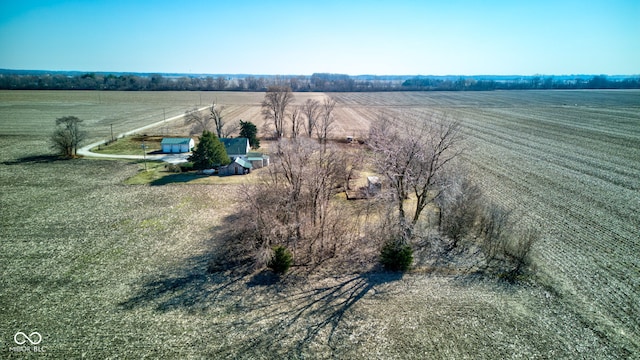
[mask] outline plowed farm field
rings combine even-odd
[[[464,157],[472,174],[492,200],[514,211],[522,220],[536,225],[543,232],[543,241],[535,248],[538,267],[583,316],[585,321],[602,333],[632,337],[637,347],[640,325],[640,91],[514,91],[510,92],[420,93],[351,93],[338,95],[341,126],[348,132],[352,124],[358,127],[382,113],[389,117],[410,119],[416,122],[427,121],[433,116],[445,116],[460,120],[468,149]]]
[[[195,106],[205,106],[214,99],[225,108],[227,121],[247,120],[263,126],[260,105],[265,93],[201,92],[138,92],[2,91],[0,99],[0,358],[20,358],[36,347],[15,345],[17,332],[42,334],[39,348],[50,358],[296,358],[405,359],[450,358],[454,359],[545,358],[616,359],[640,357],[640,91],[539,91],[364,93],[295,93],[296,103],[332,96],[336,99],[334,138],[365,137],[370,122],[381,114],[420,123],[441,115],[460,120],[466,148],[462,161],[490,199],[514,211],[516,217],[541,229],[542,239],[533,249],[538,275],[530,282],[510,286],[494,278],[415,272],[403,276],[376,271],[350,274],[302,275],[303,269],[294,269],[282,282],[272,283],[264,273],[206,272],[244,190],[243,185],[126,185],[125,180],[141,172],[142,164],[135,161],[87,159],[60,160],[50,156],[48,139],[57,117],[74,115],[84,119],[90,139],[108,139],[112,123],[116,134],[181,114]],[[149,130],[156,134],[183,134],[188,130],[180,119]]]

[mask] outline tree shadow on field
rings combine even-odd
[[[131,311],[150,306],[160,313],[177,310],[193,313],[226,314],[221,317],[212,317],[211,323],[221,330],[228,346],[215,350],[211,357],[251,357],[258,354],[263,357],[304,357],[319,346],[333,350],[347,343],[344,339],[350,335],[344,320],[364,296],[380,296],[383,292],[378,286],[401,279],[403,274],[384,272],[377,269],[367,272],[331,277],[319,277],[298,268],[283,276],[279,276],[266,269],[255,271],[251,264],[241,261],[219,268],[212,265],[214,258],[221,258],[211,252],[191,257],[173,269],[141,279],[141,284],[128,299],[118,305],[122,311]]]
[[[193,173],[182,173],[166,174],[162,172],[163,176],[150,182],[149,185],[154,186],[161,186],[169,184],[180,183],[185,183],[199,179],[209,177],[209,175],[205,175]]]
[[[328,346],[332,352],[348,343],[344,339],[352,334],[345,326],[339,327],[356,304],[367,295],[374,296],[377,292],[375,288],[386,283],[402,279],[402,273],[370,272],[361,274],[354,274],[330,281],[322,281],[278,294],[267,300],[246,306],[244,310],[259,314],[249,321],[247,329],[256,329],[248,339],[233,350],[240,354],[249,354],[254,353],[269,354],[274,357],[286,356],[307,357],[312,349],[316,349],[320,346]],[[217,355],[223,356],[228,355],[223,348]]]
[[[5,165],[36,164],[42,164],[58,162],[70,160],[71,158],[62,157],[58,155],[46,154],[35,155],[27,156],[5,161],[1,162]]]
[[[237,283],[243,280],[245,276],[241,274],[232,274],[208,273],[207,268],[211,259],[210,253],[187,258],[183,266],[166,273],[147,276],[142,279],[142,285],[132,297],[118,305],[125,309],[132,309],[155,304],[156,311],[163,312],[179,309],[183,309],[191,311],[205,310],[221,298],[231,295],[230,289]]]

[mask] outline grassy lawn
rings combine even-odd
[[[147,161],[147,171],[144,170],[144,165],[140,163],[138,172],[131,177],[125,180],[125,183],[131,185],[148,185],[157,186],[170,184],[229,185],[249,184],[258,181],[260,173],[265,170],[261,169],[255,170],[246,175],[224,176],[200,174],[194,171],[179,173],[170,172],[167,167],[167,163],[161,162],[151,162]]]
[[[150,136],[136,135],[118,139],[106,145],[101,145],[90,150],[102,154],[127,155],[142,155],[142,143],[144,142],[147,154],[161,150],[161,146],[160,143],[163,137],[157,136]]]

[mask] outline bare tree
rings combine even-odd
[[[335,99],[331,97],[327,97],[323,102],[320,107],[320,113],[319,120],[316,127],[316,132],[319,142],[326,144],[329,133],[333,126],[335,120],[333,114],[336,104]]]
[[[237,80],[236,78],[237,88],[239,90],[244,90],[247,88],[247,84],[246,80],[242,78],[238,78]]]
[[[217,100],[214,100],[210,108],[210,112],[209,117],[213,122],[217,136],[220,138],[226,137],[223,133],[223,129],[225,125],[225,120],[224,122],[223,116],[224,106],[217,106]]]
[[[312,225],[317,229],[316,238],[319,244],[321,253],[326,249],[329,238],[327,228],[328,226],[330,203],[331,198],[335,195],[345,176],[345,163],[336,148],[327,150],[324,146],[322,151],[316,151],[312,160],[308,165],[307,186],[308,190],[309,212],[309,216],[312,221]]]
[[[228,81],[224,77],[220,76],[215,79],[215,86],[216,90],[223,90],[227,87]]]
[[[299,134],[301,129],[302,117],[301,107],[299,106],[293,106],[293,110],[289,113],[289,117],[291,122],[291,138],[296,138]]]
[[[184,117],[185,124],[191,125],[190,135],[201,134],[205,130],[209,131],[212,125],[212,120],[209,116],[205,116],[197,107],[194,108],[186,111]]]
[[[413,192],[417,200],[416,206],[412,223],[416,223],[421,213],[424,209],[443,189],[442,185],[447,183],[447,180],[442,178],[448,163],[461,154],[462,149],[456,147],[461,139],[459,131],[459,122],[437,118],[433,121],[428,123],[420,144],[422,151],[416,162],[417,170],[412,172],[411,181]]]
[[[386,121],[382,124],[374,124],[371,130],[369,144],[375,152],[375,165],[378,171],[386,177],[394,196],[398,212],[400,225],[410,234],[425,207],[435,199],[443,189],[447,182],[444,178],[446,166],[462,152],[457,146],[460,140],[458,122],[443,118],[434,118],[424,121],[417,126],[405,123],[403,128],[396,124],[391,125]],[[416,199],[413,215],[410,221],[407,217],[404,204],[411,193]]]
[[[319,114],[320,104],[317,100],[307,99],[302,108],[302,111],[306,118],[305,131],[308,137],[311,138],[315,130],[316,126],[317,119]]]
[[[229,123],[225,123],[225,125],[221,131],[222,138],[228,138],[232,136],[240,130],[240,122],[238,121],[237,121]]]
[[[262,114],[267,122],[272,122],[275,128],[275,137],[279,139],[284,136],[284,123],[286,116],[288,106],[293,102],[294,98],[290,88],[286,86],[270,86],[267,91],[264,99],[262,103]]]
[[[396,120],[392,120],[390,116],[383,111],[383,112],[378,113],[376,117],[372,122],[369,129],[369,133],[367,139],[371,146],[374,147],[378,146],[377,142],[381,141],[386,142],[387,138],[395,135],[391,132],[394,128],[393,124]]]
[[[82,120],[74,116],[67,116],[56,119],[56,129],[53,134],[51,139],[52,143],[52,148],[58,152],[61,155],[68,157],[73,157],[75,156],[80,145],[86,139],[86,133],[80,129]]]
[[[359,176],[359,172],[363,167],[363,163],[365,159],[365,152],[358,148],[354,149],[348,154],[343,155],[341,159],[339,160],[343,162],[345,168],[344,179],[344,185],[343,185],[346,190],[351,190],[351,180]]]
[[[305,228],[303,221],[308,219],[302,215],[305,204],[305,200],[303,199],[304,183],[306,180],[306,167],[310,163],[312,155],[312,148],[304,145],[298,141],[288,141],[280,140],[278,143],[278,158],[273,165],[269,167],[270,180],[275,188],[279,184],[283,184],[289,194],[286,198],[287,206],[287,211],[282,212],[282,219],[284,224],[293,225],[292,232],[288,237],[298,240],[303,239],[303,228]]]
[[[253,91],[262,91],[265,85],[265,79],[261,77],[257,78],[253,76],[250,76],[246,77],[244,82],[245,82],[247,89]]]

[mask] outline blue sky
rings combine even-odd
[[[397,1],[257,1],[245,0],[211,1],[28,1],[0,1],[0,68],[95,71],[209,73],[287,74],[310,74],[316,72],[359,74],[447,75],[514,74],[640,74],[640,0],[600,0],[565,1],[561,0],[511,1],[493,0]]]

